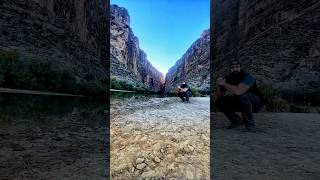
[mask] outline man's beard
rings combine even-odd
[[[241,72],[237,71],[234,71],[230,73],[233,75],[237,75]]]

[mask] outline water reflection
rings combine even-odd
[[[108,157],[107,140],[106,112],[107,108],[106,103],[93,101],[83,98],[76,98],[45,96],[32,95],[0,94],[0,145],[1,149],[0,162],[0,166],[1,172],[0,179],[18,179],[25,178],[30,179],[70,178],[79,176],[96,179],[105,179],[107,173],[105,168]]]

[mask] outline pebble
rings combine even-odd
[[[153,175],[154,177],[155,171],[146,171],[148,172],[143,172],[141,175],[142,178],[151,178]]]
[[[137,164],[136,167],[137,169],[141,170],[145,168],[146,166],[146,164],[144,163],[140,163],[142,164]]]
[[[161,159],[160,158],[156,156],[154,159],[155,162],[160,163],[161,161]]]
[[[140,157],[136,159],[136,164],[140,164],[144,162],[145,160],[145,158],[144,157]]]
[[[208,139],[206,135],[204,134],[202,134],[201,137],[201,139],[207,141]]]
[[[143,133],[140,131],[135,131],[136,136],[137,135],[141,135]]]
[[[194,179],[194,167],[193,167],[190,165],[188,165],[185,172],[186,174],[186,178],[189,179]]]
[[[122,150],[126,148],[125,144],[124,146],[123,144],[122,147],[121,145],[119,149]]]
[[[191,152],[194,151],[194,147],[190,145],[188,145],[188,147]]]

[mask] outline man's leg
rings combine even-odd
[[[182,100],[183,103],[185,101],[184,97],[184,93],[182,92],[178,92],[178,95]]]
[[[249,92],[250,93],[246,93],[240,96],[239,101],[240,109],[242,113],[243,120],[246,127],[255,127],[255,123],[252,112],[256,112],[260,109],[261,105],[258,98],[253,94]]]
[[[241,117],[235,113],[236,108],[234,106],[236,103],[236,101],[234,97],[221,97],[223,98],[218,98],[215,103],[216,106],[218,110],[225,114],[227,118],[231,121],[231,125],[230,127],[234,126],[235,127],[241,125]]]
[[[189,100],[190,92],[188,91],[186,92],[185,93],[186,101],[189,102]]]

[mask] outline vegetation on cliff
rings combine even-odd
[[[84,79],[78,80],[77,77],[72,74],[69,69],[64,69],[60,67],[56,67],[54,63],[45,58],[39,57],[26,57],[21,56],[15,51],[10,51],[0,50],[0,87],[18,89],[39,90],[59,92],[76,94],[93,95],[99,95],[105,92],[107,85],[107,81],[90,81],[90,77],[88,75],[87,80]]]

